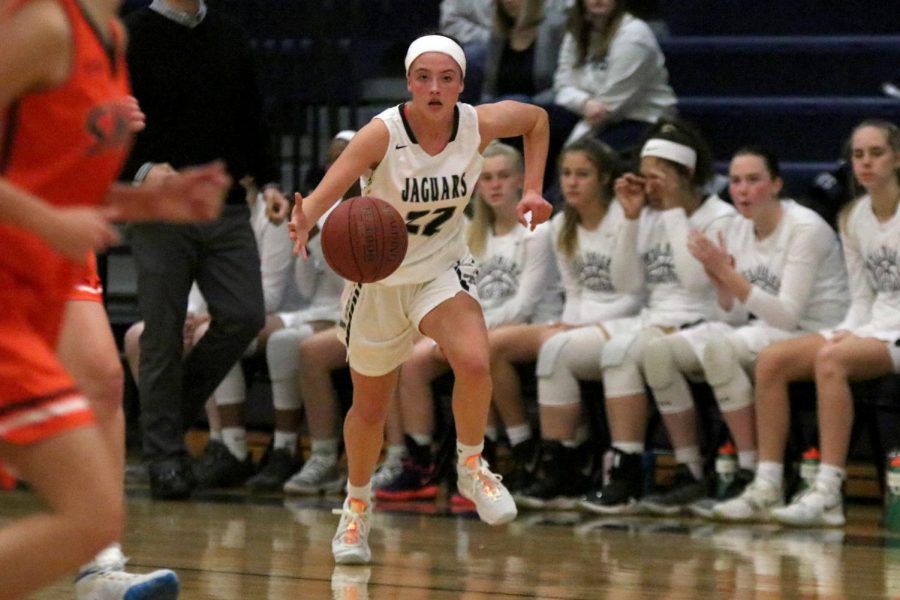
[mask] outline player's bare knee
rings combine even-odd
[[[388,412],[389,401],[373,400],[369,400],[360,402],[355,398],[348,414],[348,418],[357,418],[369,426],[383,424],[386,420]]]
[[[485,379],[491,380],[490,360],[487,353],[476,350],[472,351],[463,352],[451,357],[448,356],[454,375],[458,379],[478,380]]]
[[[842,355],[839,349],[833,344],[826,344],[819,349],[816,354],[814,366],[816,379],[821,379],[833,381],[848,378],[847,369],[842,359]]]
[[[122,407],[122,399],[125,379],[121,363],[117,360],[110,360],[100,364],[93,365],[89,372],[78,382],[83,392],[89,399],[98,419],[102,422],[117,415]]]
[[[777,348],[769,347],[763,349],[759,354],[755,370],[757,385],[764,385],[768,383],[785,380],[785,370],[791,357],[788,354]]]

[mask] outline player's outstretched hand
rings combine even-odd
[[[546,221],[550,218],[553,209],[552,205],[548,202],[538,193],[533,191],[528,191],[517,204],[516,211],[519,222],[525,227],[529,227],[529,222],[524,215],[531,212],[530,227],[532,231],[540,224]]]
[[[227,192],[231,185],[231,177],[226,173],[224,165],[220,160],[205,165],[186,168],[163,179],[160,186],[161,198],[157,207],[157,219],[178,223],[202,222],[214,220],[220,213]]]
[[[79,263],[83,262],[90,251],[100,252],[119,241],[119,235],[100,208],[88,207],[65,207],[52,209],[44,223],[45,230],[39,232],[44,240],[53,248],[68,258]]]
[[[291,219],[288,225],[290,239],[294,242],[293,253],[295,256],[300,255],[307,261],[308,255],[306,245],[309,239],[310,224],[302,209],[302,205],[303,197],[299,192],[295,192],[294,198],[295,202],[292,212]]]

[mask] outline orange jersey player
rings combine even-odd
[[[84,274],[90,250],[100,250],[117,239],[109,220],[165,219],[185,222],[215,217],[229,180],[220,163],[186,170],[139,189],[113,183],[128,152],[138,108],[129,91],[124,55],[125,33],[116,16],[118,2],[107,0],[0,0],[0,165],[0,335],[0,459],[11,466],[45,502],[46,510],[0,528],[0,599],[21,598],[68,572],[120,537],[123,518],[122,476],[110,437],[96,424],[91,401],[57,358],[56,349],[67,301],[78,278]],[[158,582],[148,580],[141,598],[171,599],[177,597],[177,583],[167,574]],[[120,598],[124,595],[104,591],[103,598]]]

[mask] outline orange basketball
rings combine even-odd
[[[388,203],[378,198],[364,196],[345,200],[334,209],[325,221],[321,234],[321,243],[325,258],[330,267],[345,279],[360,283],[371,283],[384,279],[399,267],[406,255],[408,240],[406,225],[400,213]]]

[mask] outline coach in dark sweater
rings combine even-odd
[[[215,222],[199,225],[141,224],[131,227],[130,236],[137,269],[139,302],[145,328],[140,340],[139,386],[142,412],[143,450],[149,465],[151,495],[160,498],[187,498],[195,485],[184,443],[184,435],[205,402],[265,323],[259,258],[241,180],[248,176],[265,192],[267,204],[286,208],[287,203],[275,186],[267,185],[276,179],[248,37],[242,29],[221,14],[206,7],[202,0],[154,0],[150,6],[129,14],[125,21],[130,36],[128,59],[134,93],[146,115],[147,128],[139,134],[124,173],[136,183],[166,177],[172,170],[221,158],[234,180],[222,216]],[[183,332],[189,289],[195,279],[206,299],[212,319],[209,330],[187,356],[183,358]],[[247,470],[248,464],[218,447],[218,454],[198,464],[222,471]]]

